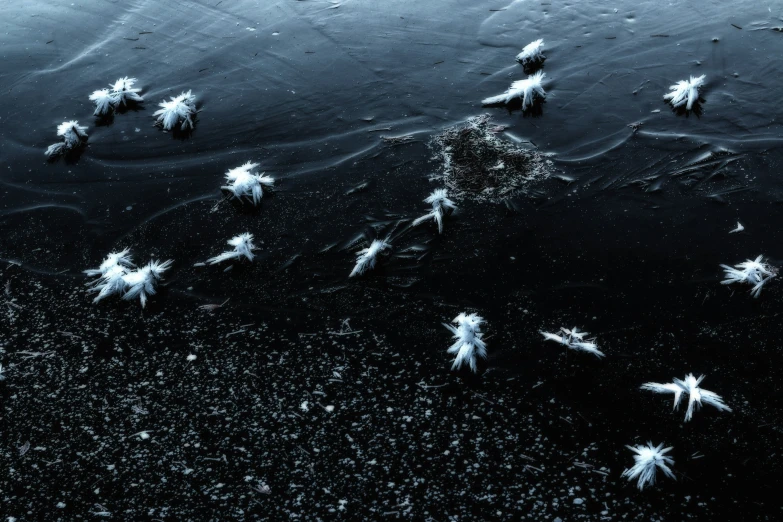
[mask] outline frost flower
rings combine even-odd
[[[127,289],[127,285],[125,281],[125,277],[130,272],[127,267],[120,265],[115,265],[102,274],[100,278],[93,283],[93,290],[99,294],[92,301],[96,303],[107,297],[115,294],[119,295],[124,293]]]
[[[73,121],[64,122],[57,127],[57,135],[63,138],[62,142],[54,144],[48,147],[45,154],[50,157],[55,157],[75,149],[82,146],[87,139],[86,126],[79,125],[78,121],[72,120]]]
[[[158,105],[162,108],[152,114],[156,119],[156,124],[161,126],[165,130],[172,130],[181,120],[181,131],[192,130],[194,125],[193,121],[193,117],[197,112],[195,104],[195,97],[190,90],[175,97],[171,97],[170,101],[163,101]]]
[[[270,187],[274,185],[274,179],[269,176],[264,176],[264,173],[258,174],[252,171],[260,166],[258,163],[247,162],[241,166],[227,171],[225,177],[228,184],[220,188],[232,193],[235,198],[240,199],[243,197],[251,199],[254,205],[258,205],[263,195],[263,187]]]
[[[461,368],[463,364],[469,365],[474,374],[477,370],[476,363],[476,357],[487,358],[486,345],[482,339],[481,325],[485,322],[483,318],[475,314],[467,314],[461,313],[452,321],[458,325],[456,327],[446,323],[442,323],[454,334],[455,342],[446,352],[456,355],[451,369],[457,369]]]
[[[671,91],[664,95],[664,99],[670,102],[673,108],[678,108],[685,105],[685,109],[689,111],[698,99],[699,95],[699,90],[704,84],[705,75],[702,75],[696,78],[691,75],[690,80],[679,81],[677,84],[669,86]]]
[[[224,261],[235,259],[239,259],[243,257],[247,258],[249,261],[253,261],[254,257],[253,251],[257,248],[253,243],[253,234],[245,233],[234,237],[227,242],[229,245],[234,247],[234,250],[224,252],[217,256],[211,258],[207,260],[207,263],[214,265]]]
[[[141,89],[133,87],[137,80],[133,78],[124,77],[117,80],[114,84],[110,84],[111,89],[102,89],[94,91],[88,98],[95,103],[96,107],[93,115],[98,116],[107,115],[119,106],[124,106],[131,102],[143,102],[143,97],[140,95]]]
[[[84,271],[85,275],[100,277],[92,283],[92,291],[99,293],[94,299],[96,303],[108,296],[115,294],[122,294],[126,289],[126,285],[124,281],[124,277],[133,266],[128,248],[119,252],[113,252],[109,254],[99,267],[98,269],[89,269]]]
[[[132,267],[133,265],[131,258],[129,249],[125,249],[118,252],[113,252],[109,254],[99,267],[98,269],[90,269],[84,270],[84,273],[90,276],[98,275],[102,276],[104,275],[113,268],[117,266],[128,267]]]
[[[122,279],[127,288],[122,298],[126,300],[130,300],[139,297],[143,309],[145,307],[148,297],[156,293],[156,287],[158,283],[162,278],[162,273],[170,267],[173,261],[169,260],[162,263],[153,260],[145,266],[124,275]]]
[[[117,80],[112,87],[112,93],[116,99],[118,105],[123,106],[127,105],[128,102],[143,102],[143,97],[140,95],[141,89],[133,87],[136,82],[136,78],[131,78],[125,77]]]
[[[541,63],[546,59],[542,52],[543,46],[543,39],[538,39],[525,46],[520,53],[516,56],[516,60],[524,67],[531,67]]]
[[[129,255],[129,249],[118,252],[110,253],[98,269],[91,269],[83,271],[88,275],[99,275],[98,279],[92,283],[91,291],[99,293],[93,301],[97,303],[106,297],[116,294],[127,300],[139,297],[143,308],[145,307],[148,296],[156,293],[155,287],[162,276],[163,272],[169,268],[172,262],[171,260],[162,263],[152,261],[142,268],[132,270],[133,264]]]
[[[102,89],[94,91],[89,97],[89,100],[93,102],[96,106],[94,113],[95,116],[101,116],[108,115],[114,108],[115,104],[115,100],[110,90],[108,89]]]
[[[359,250],[356,254],[356,264],[348,277],[351,277],[361,275],[367,271],[375,268],[375,262],[378,254],[390,247],[392,245],[381,239],[374,239],[370,246]]]
[[[372,241],[369,247],[363,249],[357,252],[357,256],[356,265],[348,277],[353,277],[357,275],[361,275],[375,267],[377,255],[391,246],[391,244],[383,240],[376,239]]]
[[[546,95],[542,85],[542,81],[546,75],[541,70],[526,79],[515,81],[505,93],[482,100],[482,105],[507,104],[516,98],[521,98],[522,109],[526,110],[532,107],[536,98],[545,99]]]
[[[605,355],[599,350],[594,338],[586,339],[588,332],[581,332],[575,327],[571,330],[561,327],[559,334],[555,334],[544,332],[540,332],[544,337],[545,340],[556,342],[574,350],[578,350],[588,352],[593,354],[600,358]]]
[[[439,234],[443,232],[443,217],[446,212],[457,208],[453,201],[448,198],[448,194],[446,189],[436,189],[424,201],[432,205],[432,211],[425,215],[414,220],[412,225],[416,226],[425,221],[433,218],[438,225]]]
[[[724,269],[726,279],[722,281],[722,284],[745,283],[752,285],[751,294],[754,298],[758,298],[763,287],[768,281],[777,275],[778,269],[765,262],[763,256],[759,256],[754,260],[748,260],[733,267],[725,265],[719,265]]]
[[[703,402],[712,406],[722,411],[732,411],[723,401],[720,396],[710,391],[699,388],[699,384],[705,377],[701,376],[697,379],[692,374],[688,374],[684,380],[673,379],[673,383],[668,383],[664,384],[651,382],[642,385],[641,389],[652,391],[656,393],[674,393],[674,402],[673,409],[677,409],[683,393],[687,393],[689,396],[688,406],[685,417],[685,422],[691,420],[694,411],[699,409]]]
[[[655,483],[657,468],[660,468],[665,474],[671,478],[675,478],[673,473],[669,466],[674,464],[673,458],[664,455],[672,449],[672,447],[664,448],[662,443],[655,447],[649,441],[646,446],[625,446],[630,450],[637,454],[634,455],[635,464],[630,468],[625,470],[621,475],[629,480],[638,479],[637,484],[640,491],[647,485],[651,485]]]

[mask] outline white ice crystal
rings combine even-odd
[[[112,86],[112,93],[117,101],[116,105],[125,106],[129,101],[136,102],[143,102],[143,97],[140,95],[141,89],[133,87],[136,82],[136,78],[123,77],[117,80]]]
[[[475,314],[469,314],[461,313],[452,321],[458,325],[456,327],[446,323],[442,324],[454,334],[455,342],[446,352],[456,355],[451,369],[458,369],[464,364],[468,364],[473,372],[477,372],[476,361],[476,357],[486,358],[487,354],[486,345],[482,339],[481,324],[485,322],[483,318]]]
[[[129,101],[136,102],[143,102],[143,97],[140,95],[141,89],[133,87],[137,80],[134,78],[124,77],[117,80],[114,84],[110,84],[111,89],[102,89],[94,91],[88,98],[95,103],[96,107],[93,115],[98,116],[107,115],[119,106],[126,106]]]
[[[98,269],[85,270],[86,275],[99,275],[98,279],[92,283],[91,291],[99,293],[94,299],[96,303],[111,295],[122,295],[122,299],[131,299],[139,296],[143,308],[145,306],[148,296],[154,294],[157,282],[161,279],[162,273],[170,267],[171,261],[160,263],[153,261],[141,268],[132,271],[133,266],[127,249],[122,251],[109,254]]]
[[[206,262],[213,265],[224,261],[236,259],[243,257],[247,258],[249,261],[253,261],[254,257],[253,251],[257,248],[253,243],[253,235],[249,233],[243,233],[227,241],[229,245],[234,247],[234,250],[224,252],[217,256],[210,258]]]
[[[766,283],[777,275],[778,269],[765,262],[760,254],[755,260],[748,260],[733,267],[725,265],[719,265],[724,269],[726,279],[720,282],[725,285],[736,283],[746,283],[752,285],[751,294],[754,298],[759,297],[761,290]]]
[[[96,106],[94,113],[95,116],[99,116],[108,115],[113,109],[115,105],[115,100],[110,90],[108,89],[102,89],[94,91],[89,97],[89,100],[93,102]]]
[[[127,289],[122,297],[124,300],[129,300],[139,297],[143,309],[146,305],[148,297],[156,293],[156,286],[162,277],[162,273],[170,267],[173,261],[169,260],[162,263],[153,260],[145,266],[130,272],[122,277]]]
[[[260,166],[258,163],[247,162],[241,166],[233,169],[228,170],[225,177],[228,184],[220,188],[230,191],[236,199],[240,199],[244,197],[251,199],[254,205],[258,205],[263,195],[263,187],[270,187],[274,185],[274,180],[271,176],[266,176],[262,173],[258,174],[252,171]]]
[[[677,84],[669,86],[671,91],[664,95],[664,99],[669,101],[674,108],[682,107],[684,104],[686,110],[691,110],[694,104],[698,100],[699,94],[699,89],[705,84],[704,75],[695,78],[691,75],[690,80],[679,81]]]
[[[363,249],[357,252],[357,257],[356,264],[349,277],[360,275],[371,269],[375,266],[377,255],[384,250],[392,246],[384,240],[377,239],[372,241],[369,247]]]
[[[90,269],[84,270],[84,273],[91,276],[99,275],[101,276],[106,274],[111,269],[117,266],[132,267],[133,265],[131,258],[129,249],[125,249],[118,252],[113,252],[107,255],[106,259],[101,264],[98,269]]]
[[[127,267],[120,265],[115,265],[102,274],[100,278],[93,283],[93,290],[99,293],[92,301],[96,303],[107,297],[115,294],[119,295],[124,293],[127,289],[127,285],[125,278],[129,271]]]
[[[491,105],[503,103],[507,104],[516,98],[520,98],[522,103],[522,109],[525,110],[533,106],[534,101],[536,97],[543,99],[546,98],[546,93],[543,88],[542,81],[546,75],[543,71],[538,71],[526,79],[515,81],[505,93],[482,100],[482,105]]]
[[[689,396],[688,406],[685,417],[685,422],[691,420],[694,411],[700,409],[702,402],[712,406],[722,411],[732,411],[723,401],[720,396],[710,391],[699,388],[700,382],[704,379],[704,375],[696,379],[693,374],[688,374],[684,380],[674,378],[672,383],[665,383],[665,384],[650,382],[642,385],[641,389],[652,391],[656,393],[674,393],[674,401],[673,410],[678,408],[683,393],[687,393]]]
[[[517,61],[521,63],[524,66],[533,64],[537,62],[542,62],[545,58],[542,52],[543,46],[543,39],[538,39],[526,45],[516,57]]]
[[[92,291],[99,293],[94,299],[94,302],[98,302],[106,297],[115,294],[122,294],[126,289],[126,285],[123,279],[133,265],[128,248],[121,251],[110,253],[97,269],[88,269],[83,272],[89,276],[100,276],[97,280],[92,283]]]
[[[78,121],[72,120],[60,124],[57,129],[57,135],[63,138],[63,141],[49,146],[45,153],[47,156],[52,157],[65,153],[81,146],[87,138],[87,127],[79,125]]]
[[[171,97],[170,101],[163,101],[158,105],[162,108],[152,114],[157,119],[155,123],[162,126],[164,130],[170,130],[181,121],[181,130],[185,131],[193,128],[193,121],[192,117],[196,114],[195,96],[190,90],[175,97]]]
[[[540,332],[544,337],[545,340],[553,341],[563,345],[571,349],[585,351],[593,354],[600,358],[604,356],[595,342],[595,338],[585,339],[588,334],[587,332],[581,332],[575,327],[572,329],[561,328],[558,334],[544,332]]]
[[[433,218],[438,225],[439,233],[442,233],[443,229],[443,217],[445,212],[456,209],[456,205],[448,197],[447,189],[436,189],[424,201],[431,204],[432,208],[431,212],[414,220],[412,225],[416,226],[425,221]]]
[[[4,369],[2,364],[0,364],[0,381],[4,381],[5,380]]]
[[[673,458],[664,455],[672,449],[672,447],[664,448],[662,443],[655,447],[649,441],[646,446],[625,446],[630,450],[637,454],[634,455],[635,464],[630,468],[625,470],[621,475],[629,480],[638,479],[637,485],[640,491],[647,485],[652,485],[655,483],[657,468],[660,468],[665,474],[671,478],[675,478],[673,473],[669,466],[674,464]]]
[[[745,228],[738,220],[737,225],[737,227],[731,230],[729,233],[736,233],[741,232],[745,230]]]

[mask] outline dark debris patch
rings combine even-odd
[[[529,520],[533,521],[714,520],[778,520],[775,489],[780,482],[783,403],[772,368],[779,363],[779,286],[758,301],[709,280],[694,284],[694,270],[714,273],[691,260],[640,264],[636,246],[626,248],[637,221],[611,218],[589,221],[602,200],[528,214],[524,227],[498,204],[464,204],[446,233],[427,244],[423,227],[416,236],[431,254],[395,243],[404,257],[388,257],[373,273],[349,281],[352,254],[323,246],[356,233],[355,215],[378,214],[381,236],[400,219],[392,212],[403,186],[416,198],[427,190],[426,179],[396,174],[351,195],[344,192],[366,180],[364,167],[342,184],[265,199],[258,215],[247,215],[203,201],[186,204],[145,223],[121,240],[142,258],[176,259],[175,267],[145,310],[117,298],[94,305],[80,270],[98,263],[110,246],[88,249],[88,235],[71,254],[63,240],[45,250],[10,251],[22,264],[0,264],[0,284],[6,304],[0,315],[0,359],[6,379],[0,383],[0,503],[3,514],[24,521],[75,520]],[[707,409],[686,426],[667,400],[638,391],[640,382],[682,376],[684,371],[707,372],[711,387],[725,396],[735,412],[720,415]],[[465,310],[480,312],[488,321],[489,356],[477,378],[450,372],[450,333],[440,324]],[[676,481],[665,479],[641,492],[619,475],[633,460],[624,446],[651,440],[674,446]],[[255,232],[263,247],[254,263],[237,263],[232,271],[192,265],[221,250],[224,240],[239,231]],[[565,325],[582,327],[597,335],[606,360],[574,354],[543,343],[538,332]],[[697,250],[654,235],[673,251],[693,254]],[[664,230],[688,220],[679,214],[665,217]],[[29,268],[45,256],[48,275]],[[610,262],[584,263],[610,251]],[[602,235],[606,222],[625,225]],[[35,237],[22,229],[10,237]],[[569,242],[553,240],[569,230]]]
[[[455,197],[469,197],[480,200],[500,201],[523,191],[530,183],[548,178],[552,169],[552,161],[539,151],[523,147],[498,137],[505,127],[493,125],[489,114],[467,119],[465,123],[450,127],[432,139],[431,145],[442,164],[444,182],[451,190]]]
[[[634,411],[660,409],[639,432],[655,434],[664,418],[669,429],[678,423],[666,402],[634,393],[616,396],[616,388],[595,380],[599,373],[610,382],[625,376],[620,389],[631,389],[627,359],[591,360],[542,348],[541,361],[519,365],[510,359],[535,349],[529,336],[517,347],[515,338],[542,325],[524,295],[511,296],[503,313],[492,312],[492,350],[486,373],[476,379],[449,372],[448,332],[430,318],[449,318],[455,307],[401,294],[398,289],[352,285],[337,293],[312,293],[310,319],[292,320],[286,312],[271,312],[230,302],[210,312],[172,291],[142,313],[134,302],[92,307],[84,289],[67,281],[50,281],[9,266],[2,274],[21,308],[2,318],[2,358],[7,379],[1,384],[3,439],[0,449],[0,497],[6,513],[20,520],[387,520],[666,520],[686,513],[693,520],[714,518],[716,489],[699,487],[709,471],[694,466],[716,461],[723,448],[712,448],[708,434],[729,423],[729,417],[699,416],[700,433],[666,437],[678,450],[677,470],[683,482],[665,481],[641,493],[619,476],[630,460],[622,445],[635,440],[615,417],[618,410],[639,420]],[[697,449],[708,457],[688,462]],[[626,395],[632,397],[636,408],[628,408]],[[660,360],[673,360],[673,354],[662,353]]]

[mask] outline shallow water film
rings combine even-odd
[[[783,453],[783,370],[782,185],[783,5],[775,1],[669,2],[390,0],[34,1],[3,1],[0,42],[0,515],[9,521],[481,520],[584,521],[780,520]]]

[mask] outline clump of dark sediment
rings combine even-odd
[[[506,128],[492,123],[489,114],[467,119],[465,123],[446,128],[444,132],[434,137],[431,143],[437,157],[443,164],[442,178],[444,182],[454,196],[493,201],[499,201],[523,192],[530,183],[548,178],[552,169],[547,155],[540,152],[503,139],[498,135]]]

